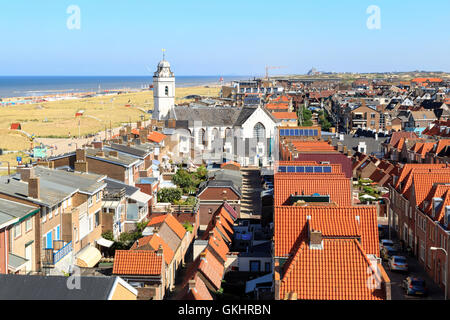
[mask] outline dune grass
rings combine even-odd
[[[153,109],[153,91],[143,91],[110,96],[97,97],[73,100],[57,101],[31,105],[19,105],[0,108],[0,129],[7,130],[13,122],[20,122],[23,130],[30,134],[34,134],[38,137],[57,138],[64,138],[70,135],[74,136],[92,134],[110,127],[115,127],[127,122],[135,122],[142,119],[147,120],[152,116],[146,112]],[[220,87],[188,87],[176,89],[176,103],[186,102],[182,98],[188,95],[198,95],[216,97],[220,91]],[[81,117],[75,117],[75,113],[83,109],[85,114]],[[5,148],[10,149],[12,142],[5,142]],[[0,132],[0,139],[4,141],[3,137]]]

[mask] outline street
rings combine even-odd
[[[416,257],[411,257],[405,252],[399,251],[399,255],[405,256],[407,260],[409,269],[408,273],[402,273],[394,271],[390,271],[387,262],[383,262],[383,266],[389,277],[391,281],[391,286],[392,300],[444,300],[444,291],[435,283],[431,279],[423,268],[416,259]],[[402,285],[403,280],[410,276],[416,276],[421,278],[425,280],[428,291],[428,295],[425,297],[407,296],[404,289]],[[394,240],[395,243],[398,244],[398,242]]]

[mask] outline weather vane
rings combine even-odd
[[[165,60],[165,55],[166,49],[162,49],[163,55],[163,60]]]

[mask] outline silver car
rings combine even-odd
[[[392,256],[389,260],[388,264],[391,271],[398,271],[407,272],[408,270],[408,265],[406,257],[402,256]]]

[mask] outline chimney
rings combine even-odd
[[[102,151],[100,151],[96,153],[96,156],[101,157],[105,157],[105,153]]]
[[[40,199],[40,178],[38,177],[30,177],[28,183],[28,196],[34,199]]]
[[[149,134],[148,129],[140,129],[139,131],[140,139],[141,143],[143,143],[147,142],[147,138],[148,134]]]
[[[200,260],[202,260],[206,262],[207,262],[206,257],[206,252],[204,251],[203,250],[200,254]]]
[[[311,230],[310,233],[310,245],[321,245],[322,243],[322,232],[320,231],[315,230]]]
[[[163,249],[162,245],[159,245],[159,247],[156,254],[158,255],[156,256],[163,256]]]
[[[103,142],[101,141],[94,141],[92,144],[94,148],[99,149],[103,149]]]
[[[21,180],[25,182],[28,182],[30,178],[34,178],[35,176],[34,167],[20,167],[22,168],[18,168],[18,172],[19,172],[21,176]]]
[[[116,151],[109,151],[109,156],[112,157],[118,158],[118,152]]]
[[[139,171],[139,177],[148,177],[148,172],[144,170],[143,171]]]
[[[126,130],[127,134],[131,134],[131,130],[132,130],[131,126],[126,126]]]
[[[76,161],[74,165],[75,168],[74,168],[76,172],[87,173],[88,171],[88,165],[87,161]]]
[[[347,149],[348,151],[347,146],[343,146],[343,153],[346,154],[347,154]]]
[[[193,279],[192,279],[188,281],[189,290],[194,290],[196,287],[196,281]]]
[[[119,134],[121,137],[126,135],[126,130],[124,129],[120,129],[119,132]]]
[[[137,121],[137,129],[141,129],[142,127],[142,122],[141,121]]]
[[[76,152],[76,161],[86,161],[86,153],[85,149],[77,149]]]

